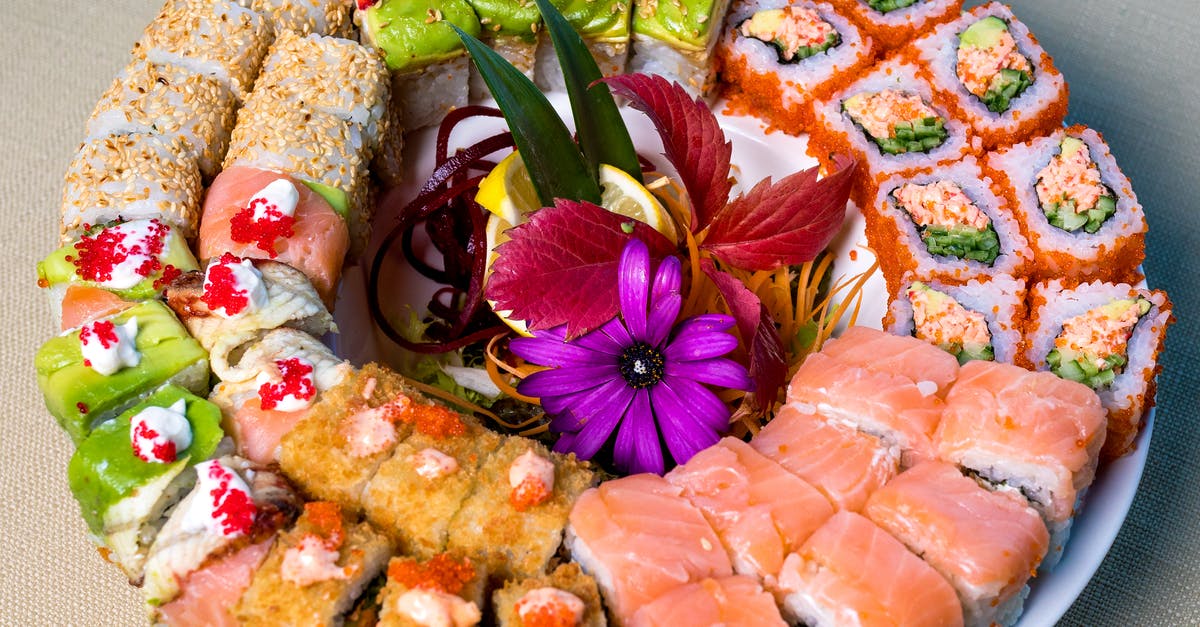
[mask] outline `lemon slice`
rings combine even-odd
[[[488,211],[506,220],[510,226],[523,222],[523,215],[539,209],[541,205],[528,173],[519,154],[515,151],[500,162],[480,183],[475,200]]]
[[[599,180],[601,187],[601,206],[614,213],[641,221],[658,231],[672,241],[676,238],[673,221],[662,205],[649,190],[630,175],[617,167],[602,163],[599,172]]]

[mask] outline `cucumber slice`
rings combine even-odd
[[[1055,374],[1062,378],[1082,383],[1086,381],[1087,377],[1085,373],[1080,367],[1077,361],[1071,360],[1060,363],[1062,364],[1059,367],[1051,369]]]

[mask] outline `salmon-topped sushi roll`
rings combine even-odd
[[[1058,378],[1048,372],[1032,372],[1016,366],[976,361],[964,365],[959,380],[950,394],[938,434],[939,459],[956,464],[1002,490],[1018,490],[1043,517],[1053,537],[1046,568],[1057,562],[1083,491],[1091,484],[1105,437],[1105,415],[1098,396],[1082,384]]]
[[[1022,590],[1045,554],[1049,539],[1047,530],[1039,515],[1019,495],[1008,492],[991,492],[961,474],[955,466],[941,462],[927,462],[904,472],[870,498],[865,511],[867,517],[900,540],[940,573],[954,586],[963,605],[966,625],[1013,625],[1022,612],[1024,597]]]
[[[954,355],[961,364],[974,360],[996,361],[1013,364],[1018,357],[1026,314],[1025,299],[1026,292],[1024,280],[1001,274],[987,280],[973,280],[963,285],[948,284],[937,280],[920,280],[911,274],[905,276],[900,292],[892,298],[883,326],[890,333],[922,339]]]
[[[718,538],[700,512],[684,499],[678,489],[656,475],[640,474],[606,482],[582,494],[571,511],[566,542],[575,561],[596,580],[602,591],[615,624],[624,625],[630,621],[637,609],[679,586],[706,578],[732,575],[732,566]]]
[[[578,564],[568,563],[560,566],[547,576],[534,577],[518,581],[511,580],[492,594],[493,606],[497,622],[500,627],[534,627],[538,625],[572,625],[582,627],[605,627],[607,623],[598,587],[595,580],[581,570]]]
[[[481,564],[447,553],[440,553],[424,561],[406,557],[395,557],[388,563],[386,584],[378,595],[379,613],[378,627],[426,627],[430,626],[469,627],[480,623],[485,606],[487,574]]]
[[[840,627],[848,625],[890,627],[963,626],[962,609],[952,587],[936,570],[908,551],[902,543],[862,515],[844,511],[836,514],[812,535],[799,551],[789,556],[779,577],[767,582],[788,620],[814,627]]]
[[[844,364],[881,373],[906,376],[926,389],[932,384],[937,395],[944,398],[950,387],[958,376],[958,365],[956,361],[923,343],[863,326],[855,326],[849,328],[838,337],[823,344],[821,353]]]
[[[834,513],[833,507],[817,489],[741,440],[729,437],[700,452],[665,476],[670,483],[681,489],[684,497],[701,511],[716,532],[731,557],[736,572],[760,579],[769,575],[777,575],[787,554],[797,549],[810,534]]]
[[[759,582],[749,576],[735,575],[730,577],[710,578],[681,586],[659,597],[636,612],[630,622],[631,627],[658,627],[672,625],[721,625],[727,627],[782,627],[786,626],[772,595],[763,590]]]
[[[156,618],[173,627],[239,627],[240,623],[233,617],[231,611],[247,588],[253,575],[260,567],[277,539],[274,535],[263,540],[211,560],[202,567],[189,573],[180,583],[181,591],[173,600],[157,608]]]
[[[861,511],[869,495],[884,485],[899,472],[900,453],[897,448],[887,446],[879,439],[850,427],[801,410],[792,405],[784,405],[775,416],[749,443],[753,448],[809,483],[825,496],[836,510]]]

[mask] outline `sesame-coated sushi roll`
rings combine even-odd
[[[486,603],[485,591],[488,575],[481,565],[469,559],[446,553],[441,553],[423,561],[407,557],[393,557],[387,567],[387,582],[378,597],[380,607],[378,627],[419,627],[431,625],[470,626],[480,623]]]
[[[1012,363],[1018,360],[1026,311],[1025,303],[1026,287],[1024,279],[999,274],[992,277],[976,280],[959,285],[907,275],[898,293],[892,298],[883,325],[888,332],[898,335],[909,335],[929,342],[956,356],[961,364],[974,359]]]
[[[406,554],[427,559],[445,550],[449,536],[456,531],[450,523],[480,479],[480,469],[485,457],[501,445],[501,437],[478,424],[443,407],[430,405],[422,407],[440,422],[421,422],[414,433],[396,447],[389,458],[381,464],[363,492],[363,506],[367,519],[379,529],[393,538],[400,550]],[[436,429],[427,428],[436,424]]]
[[[271,23],[262,15],[231,0],[174,0],[165,4],[161,12],[147,27],[133,50],[133,56],[158,64],[171,63],[219,80],[241,101],[249,94],[259,71],[260,65],[274,34]]]
[[[340,37],[350,37],[353,31],[352,5],[345,0],[240,0],[241,3],[266,16],[271,23],[277,36],[287,32],[292,32],[301,35],[313,34]]]
[[[546,624],[551,618],[560,621],[549,624],[567,624],[582,627],[605,627],[607,623],[596,580],[581,571],[578,564],[568,563],[560,566],[547,576],[540,576],[519,580],[511,580],[492,594],[497,623],[501,627],[529,627]]]
[[[88,139],[95,140],[106,136],[133,133],[160,134],[181,139],[192,156],[196,157],[202,173],[208,180],[215,176],[224,157],[235,120],[235,98],[224,84],[212,77],[194,73],[180,66],[168,64],[157,65],[135,58],[116,78],[100,99],[87,124]]]
[[[198,162],[180,137],[138,133],[105,137],[85,142],[76,154],[66,174],[63,193],[61,232],[65,242],[80,236],[92,226],[118,221],[156,219],[177,229],[188,239],[195,237],[200,217],[200,199],[203,188]]]
[[[883,264],[885,277],[891,292],[898,293],[904,273],[911,272],[926,277],[938,277],[957,283],[998,274],[1023,275],[1032,259],[1032,253],[1006,198],[993,187],[992,180],[983,175],[973,156],[959,162],[920,173],[893,176],[875,185],[871,203],[864,206],[869,242],[880,257],[891,262]]]
[[[594,473],[588,463],[576,460],[574,456],[552,453],[536,441],[518,437],[510,437],[484,460],[473,490],[452,519],[448,547],[451,551],[476,557],[485,564],[490,576],[503,579],[535,576],[544,572],[561,544],[562,534],[572,508],[580,494],[594,483]]]
[[[834,6],[857,23],[866,35],[875,40],[884,51],[898,48],[919,35],[927,32],[936,25],[951,21],[960,15],[963,0],[830,0]]]
[[[304,511],[293,528],[281,534],[232,612],[240,625],[251,626],[287,625],[336,625],[374,578],[384,569],[392,549],[386,538],[375,531],[366,522],[356,523],[333,502],[317,501],[304,504]]]
[[[1099,132],[1077,125],[988,155],[986,165],[992,176],[1008,185],[1006,192],[1033,250],[1035,262],[1032,274],[1042,280],[1061,278],[1076,280],[1130,281],[1139,278],[1137,268],[1144,258],[1147,226],[1143,211],[1127,177],[1122,172]]]
[[[729,26],[718,48],[722,80],[733,85],[737,92],[776,126],[792,134],[802,133],[812,125],[812,102],[849,81],[873,61],[873,42],[862,35],[858,27],[824,3],[798,0],[743,0],[734,4],[727,20]]]
[[[628,72],[662,75],[670,81],[679,83],[693,94],[707,97],[714,91],[716,72],[714,49],[721,34],[730,0],[678,0],[673,2],[645,2],[634,5],[632,17],[632,54],[628,63]]]
[[[1041,518],[1018,493],[987,491],[952,465],[941,462],[926,462],[902,473],[870,498],[864,513],[870,520],[893,535],[942,575],[954,587],[963,606],[966,626],[1012,625],[1022,612],[1024,597],[1022,590],[1046,553],[1049,537]]]
[[[1102,454],[1105,459],[1116,459],[1132,450],[1144,414],[1154,403],[1157,373],[1162,369],[1157,359],[1163,345],[1167,326],[1173,322],[1172,307],[1165,292],[1137,288],[1130,285],[1095,282],[1069,287],[1063,281],[1053,280],[1035,286],[1030,294],[1031,315],[1025,338],[1025,364],[1039,370],[1050,370],[1061,377],[1083,383],[1096,391],[1108,416],[1108,435]]]
[[[535,76],[536,54],[539,34],[542,24],[540,12],[534,0],[467,0],[478,16],[481,24],[481,39],[514,67],[533,80]],[[478,71],[473,66],[470,81],[470,98],[474,100],[486,98],[490,95],[489,89]]]
[[[951,116],[948,111],[934,103],[931,87],[919,74],[918,66],[899,58],[894,58],[876,66],[871,72],[829,97],[814,104],[815,124],[810,130],[810,151],[828,168],[833,168],[835,154],[850,155],[858,158],[861,175],[854,191],[854,199],[859,206],[865,206],[870,183],[888,176],[955,162],[978,149],[978,143],[966,125]]]
[[[550,0],[580,35],[604,76],[613,76],[624,72],[628,58],[631,33],[631,13],[634,3],[627,0]],[[539,34],[534,77],[538,86],[546,91],[566,89],[561,67],[547,32],[543,29]]]
[[[997,1],[973,9],[958,19],[915,41],[913,45],[920,60],[929,70],[936,97],[958,118],[968,123],[987,149],[1019,142],[1031,137],[1050,133],[1061,126],[1067,111],[1068,97],[1067,84],[1050,57],[1040,46],[1024,24],[1017,20],[1008,7]]]
[[[375,0],[356,12],[355,19],[360,26],[363,43],[382,51],[392,75],[391,106],[398,109],[402,127],[407,131],[438,124],[449,111],[468,105],[470,62],[465,49],[450,23],[473,36],[481,36],[481,26],[477,15],[467,0]]]

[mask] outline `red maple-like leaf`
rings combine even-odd
[[[701,270],[712,280],[728,306],[737,323],[739,333],[748,350],[749,356],[748,374],[754,382],[755,403],[762,409],[771,405],[786,381],[787,372],[786,351],[772,316],[756,294],[748,289],[739,279],[718,269],[710,259],[701,259]]]
[[[759,182],[747,193],[735,199],[716,215],[701,246],[720,260],[733,266],[749,270],[773,270],[784,265],[793,265],[809,261],[826,248],[843,224],[856,163],[852,158],[838,159],[838,171],[818,181],[816,167],[787,176],[774,184],[769,178]]]
[[[554,206],[541,209],[531,214],[528,221],[508,231],[511,239],[495,249],[498,254],[486,290],[486,297],[496,302],[495,311],[512,310],[511,318],[524,321],[532,331],[567,324],[567,337],[572,338],[597,328],[618,313],[618,261],[625,245],[633,236],[645,242],[654,258],[659,259],[672,252],[675,245],[644,223],[615,214],[593,204],[559,199]]]
[[[646,114],[657,128],[665,149],[665,155],[676,169],[692,203],[691,229],[695,232],[705,228],[728,201],[732,184],[729,179],[732,145],[725,136],[716,117],[702,100],[691,97],[683,87],[656,75],[632,74],[603,79],[615,93],[630,100],[632,106]]]

